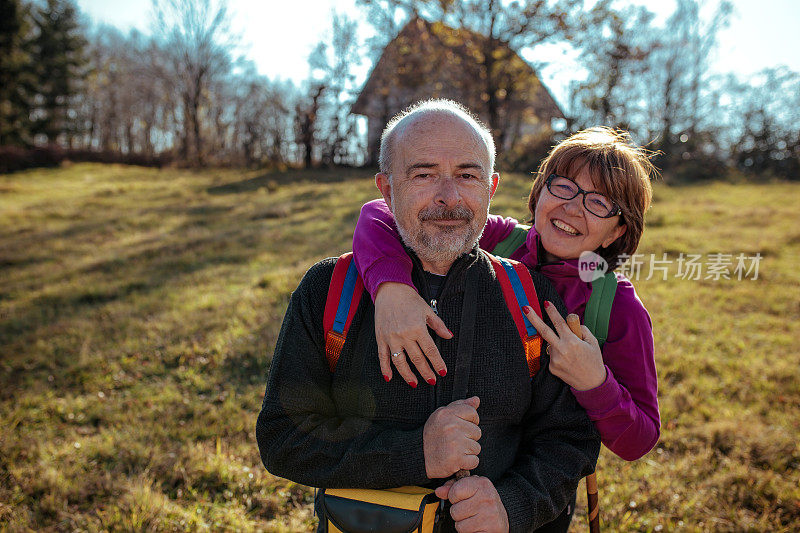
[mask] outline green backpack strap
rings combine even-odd
[[[592,282],[592,293],[587,303],[584,315],[584,322],[587,327],[597,339],[600,346],[602,347],[606,340],[608,335],[608,329],[611,311],[617,287],[617,279],[613,272],[608,272],[602,277],[597,279]]]
[[[517,224],[508,236],[497,244],[491,252],[494,255],[505,258],[509,258],[516,250],[526,242],[527,236],[530,226],[522,224]]]

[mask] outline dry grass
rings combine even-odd
[[[376,195],[368,173],[344,170],[265,175],[228,171],[189,172],[100,165],[75,166],[0,176],[0,425],[0,530],[236,530],[304,531],[312,529],[311,490],[269,475],[260,464],[253,431],[271,355],[289,293],[312,262],[348,249],[360,203]],[[604,526],[611,531],[794,531],[800,529],[800,346],[800,241],[795,204],[800,186],[791,184],[751,185],[713,184],[680,188],[659,187],[640,252],[650,254],[762,253],[758,280],[639,280],[637,287],[654,320],[664,426],[659,446],[639,462],[626,463],[603,451],[599,475]],[[525,176],[506,176],[492,210],[524,218],[528,183]]]

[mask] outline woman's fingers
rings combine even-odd
[[[554,305],[550,301],[545,301],[544,304],[545,311],[548,315],[560,338],[562,338],[566,335],[571,332],[569,327]]]
[[[441,338],[450,339],[452,334],[424,300],[409,286],[399,283],[383,283],[375,295],[375,328],[377,345],[386,347],[386,353],[379,350],[379,360],[382,373],[391,377],[391,364],[394,366],[407,383],[417,385],[418,379],[412,369],[414,365],[424,380],[431,384],[436,382],[436,375],[443,376],[448,370],[428,329],[429,325]]]
[[[436,384],[437,376],[446,376],[447,368],[433,340],[429,335],[425,334],[419,343],[405,339],[400,339],[392,344],[398,346],[397,350],[390,350],[387,345],[385,352],[379,351],[379,361],[382,372],[386,381],[392,379],[390,365],[393,364],[406,382],[410,384],[418,382],[412,368],[412,364],[425,382],[431,385]],[[390,379],[386,379],[387,374]]]
[[[450,339],[453,337],[453,333],[447,328],[445,324],[440,317],[433,312],[429,312],[426,317],[426,322],[429,327],[434,330],[437,335],[445,339]]]
[[[424,335],[422,339],[419,339],[417,343],[422,351],[429,361],[437,375],[442,376],[446,375],[447,371],[446,365],[430,335]]]
[[[407,360],[405,352],[401,346],[396,348],[391,348],[392,351],[391,356],[391,361],[401,376],[408,384],[414,388],[418,386],[417,378],[409,366]]]
[[[390,359],[390,349],[388,345],[383,344],[379,344],[379,348],[378,352],[380,369],[385,381],[390,381],[392,377],[392,373]]]
[[[577,314],[572,313],[567,315],[566,322],[570,329],[574,334],[580,338],[582,338],[582,335],[580,319]]]
[[[427,360],[415,341],[411,346],[406,347],[406,353],[411,362],[412,362],[423,379],[430,385],[435,385],[436,381],[436,377],[430,367]]]
[[[435,372],[440,376],[444,376],[447,372],[447,368],[433,339],[430,335],[424,335],[416,340],[433,367]],[[431,312],[427,315],[426,320],[427,325],[440,337],[444,339],[452,339],[453,333],[447,328],[442,320],[436,314]]]
[[[542,338],[550,344],[555,344],[559,339],[558,335],[550,328],[543,321],[530,306],[523,306],[523,312]]]
[[[590,330],[584,325],[581,326],[582,335],[582,339],[592,345],[599,347],[599,343]]]

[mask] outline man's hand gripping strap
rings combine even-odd
[[[351,251],[339,257],[335,266],[329,287],[323,319],[323,327],[325,334],[325,353],[331,372],[334,371],[343,347],[347,333],[360,301],[364,288],[363,282],[358,274]]]
[[[516,261],[497,257],[486,253],[492,264],[497,278],[500,283],[505,300],[516,326],[524,347],[530,375],[532,377],[537,373],[540,367],[540,362],[542,339],[532,324],[522,312],[522,307],[527,306],[532,307],[538,316],[542,318],[542,313],[535,288],[529,271],[525,265]]]

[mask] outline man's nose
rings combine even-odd
[[[442,205],[449,206],[454,206],[460,202],[460,194],[454,178],[449,176],[444,176],[437,181],[439,181],[436,198],[436,202]]]

